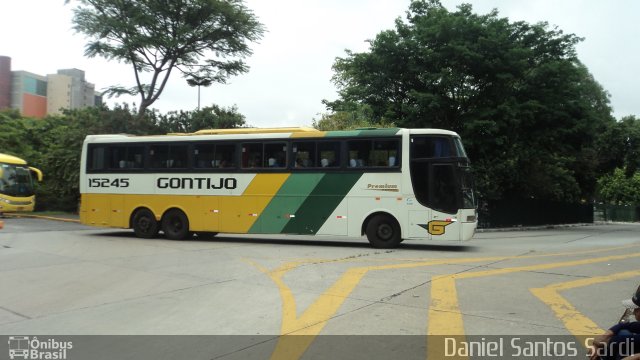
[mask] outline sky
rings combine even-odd
[[[357,52],[368,51],[367,39],[373,39],[378,32],[393,28],[395,19],[404,16],[411,0],[244,0],[246,4],[265,26],[267,31],[260,43],[252,45],[253,55],[245,60],[251,69],[248,73],[231,78],[228,83],[201,87],[200,106],[215,104],[226,107],[237,106],[249,125],[258,127],[309,126],[326,111],[321,100],[336,100],[337,92],[331,80],[335,58],[344,56],[347,49]],[[635,92],[640,82],[640,28],[637,24],[640,0],[440,0],[451,11],[462,3],[471,3],[476,13],[485,14],[496,8],[500,17],[532,23],[545,21],[563,31],[584,38],[576,47],[578,56],[606,91],[610,93],[614,116],[640,115],[640,98]],[[132,69],[129,65],[99,58],[85,58],[84,53],[85,38],[72,30],[72,15],[73,1],[65,6],[64,0],[1,0],[3,14],[0,24],[0,55],[12,57],[12,70],[23,70],[42,75],[54,73],[59,69],[76,68],[86,71],[86,80],[96,85],[96,91],[114,85],[131,86],[135,84]],[[198,103],[198,88],[189,87],[184,79],[174,73],[159,100],[151,106],[163,113],[174,110],[195,110]],[[137,97],[106,98],[107,105],[118,102],[139,103]]]

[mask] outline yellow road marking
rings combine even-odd
[[[333,316],[339,309],[368,271],[423,267],[435,265],[498,261],[513,259],[523,259],[569,255],[575,255],[637,247],[639,245],[627,245],[619,247],[564,253],[476,258],[450,259],[411,259],[412,263],[393,264],[350,268],[330,287],[326,290],[298,318],[295,298],[291,290],[283,280],[284,274],[304,264],[319,263],[351,262],[356,259],[339,259],[292,261],[270,270],[252,261],[246,260],[269,277],[278,287],[282,301],[282,314],[281,335],[289,335],[293,334],[297,336],[281,336],[271,359],[296,359],[300,358]],[[447,287],[448,295],[454,297],[454,302],[442,301],[436,307],[430,308],[429,312],[431,325],[431,311],[442,311],[449,305],[449,311],[458,312],[455,277],[448,280],[442,276],[440,282],[452,281]],[[459,321],[453,326],[462,329],[462,317],[446,319],[437,315],[434,321],[448,321],[443,326],[452,325],[451,321]]]
[[[381,270],[420,267],[452,263],[452,259],[435,260],[405,264],[382,265],[354,268],[350,268],[329,288],[325,291],[298,318],[295,298],[291,290],[283,280],[284,275],[289,271],[309,262],[305,261],[296,261],[287,263],[273,270],[269,270],[253,262],[249,261],[272,280],[278,288],[282,299],[282,315],[281,334],[286,336],[281,336],[271,357],[273,359],[299,359],[326,325],[328,320],[332,318],[367,272],[375,270]],[[456,263],[481,261],[483,259],[459,259]],[[494,261],[501,258],[485,258],[485,261]],[[325,262],[336,262],[334,259]],[[348,258],[341,261],[348,261]]]
[[[439,335],[456,336],[459,342],[465,340],[465,334],[462,316],[459,306],[456,290],[455,280],[498,275],[526,271],[536,271],[561,267],[577,266],[636,257],[640,257],[640,253],[617,255],[597,258],[527,266],[481,271],[477,272],[442,275],[433,278],[431,284],[431,302],[429,308],[427,335]],[[444,350],[443,346],[427,346],[427,359],[442,359]],[[589,324],[582,319],[580,323],[584,326],[592,326],[595,324]],[[562,305],[567,306],[567,302]]]
[[[463,335],[464,331],[462,317],[459,307],[457,296],[453,298],[452,294],[456,294],[455,285],[455,280],[507,274],[516,272],[545,270],[554,268],[593,264],[595,263],[639,257],[640,253],[618,255],[596,258],[544,264],[516,267],[457,274],[442,275],[434,277],[431,284],[431,302],[429,310],[429,318],[428,335]]]
[[[556,317],[561,321],[571,334],[577,337],[588,335],[597,335],[605,332],[596,323],[580,312],[569,302],[564,297],[559,294],[560,291],[624,279],[640,276],[640,270],[636,270],[608,275],[589,278],[553,284],[540,288],[533,288],[529,290],[544,303],[552,309]]]

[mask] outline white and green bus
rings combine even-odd
[[[28,166],[26,161],[15,156],[0,153],[0,213],[27,212],[33,211],[35,207],[35,195],[34,180],[41,181],[43,177],[42,173],[39,169]]]
[[[81,202],[80,218],[83,224],[133,229],[137,237],[154,238],[161,230],[168,239],[183,239],[194,233],[291,234],[360,237],[365,235],[375,248],[394,248],[404,239],[467,240],[473,236],[477,225],[476,208],[468,159],[459,136],[451,131],[431,129],[361,129],[350,131],[322,131],[306,128],[284,128],[262,129],[241,128],[201,131],[191,134],[173,134],[158,136],[88,135],[83,145],[80,180]]]

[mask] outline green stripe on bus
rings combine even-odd
[[[361,173],[327,173],[320,181],[311,193],[304,201],[294,216],[281,231],[284,233],[292,233],[313,235],[318,231],[363,174]]]
[[[326,133],[326,137],[379,137],[394,136],[402,129],[398,128],[380,128],[378,129],[364,129],[344,131],[329,131]]]
[[[293,219],[298,209],[320,181],[325,174],[323,173],[311,173],[307,174],[291,174],[287,180],[273,198],[262,213],[260,217],[247,233],[281,233],[283,229],[290,220]]]
[[[352,130],[348,131],[327,131],[325,138],[326,137],[352,137],[359,136],[361,132],[360,130]]]
[[[400,129],[398,128],[380,128],[382,129],[368,130],[361,130],[358,136],[365,137],[392,136],[397,134]]]

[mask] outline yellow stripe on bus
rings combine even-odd
[[[220,219],[219,232],[243,233],[247,233],[272,199],[290,175],[291,174],[257,174],[241,196],[219,197]]]
[[[182,209],[188,217],[191,231],[206,231],[240,233],[247,233],[287,179],[291,174],[258,174],[253,179],[241,196],[166,195],[82,194],[82,209],[80,215],[82,223],[96,226],[129,227],[129,219],[134,210],[141,207],[149,208],[156,216],[159,221],[162,215],[167,209],[174,208]]]

